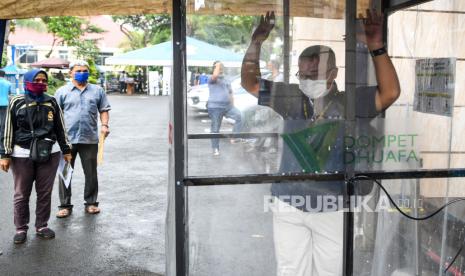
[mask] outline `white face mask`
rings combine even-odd
[[[304,80],[299,80],[299,87],[302,92],[311,99],[314,99],[326,96],[329,92],[330,91],[327,87],[327,80],[315,80],[308,79]]]

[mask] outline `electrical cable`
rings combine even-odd
[[[353,177],[348,180],[349,183],[355,184],[355,181],[362,180],[370,180],[376,183],[380,188],[385,193],[389,200],[400,213],[404,216],[412,220],[419,221],[426,220],[431,218],[443,210],[448,206],[452,204],[456,203],[460,201],[465,201],[465,198],[459,198],[449,201],[434,212],[424,217],[414,217],[407,214],[403,211],[401,209],[396,203],[388,192],[385,188],[380,182],[380,181],[372,177],[364,175],[358,175]],[[443,272],[446,273],[450,268],[458,257],[462,250],[463,250],[464,244],[462,245],[452,260]]]
[[[457,258],[461,252],[463,248],[463,243],[462,245],[452,260],[449,264],[444,271],[444,273],[446,273],[454,263]]]
[[[407,214],[403,211],[401,209],[395,202],[391,196],[387,191],[385,188],[378,180],[368,176],[364,175],[358,175],[349,179],[348,182],[353,183],[354,181],[361,180],[371,180],[375,182],[384,192],[388,198],[389,200],[400,213],[404,216],[412,220],[419,221],[426,220],[433,217],[434,216],[450,205],[460,201],[465,201],[465,198],[458,198],[450,201],[432,213],[424,217],[414,217]]]

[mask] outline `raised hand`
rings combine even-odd
[[[260,19],[260,22],[258,26],[255,30],[252,36],[252,41],[255,42],[261,42],[265,41],[268,37],[275,24],[275,16],[274,11],[269,12],[269,10],[264,17],[263,14]]]
[[[371,50],[375,50],[380,48],[384,46],[383,41],[383,33],[384,15],[381,13],[379,13],[374,9],[371,10],[367,9],[366,18],[363,19],[363,24],[366,40],[367,47]]]

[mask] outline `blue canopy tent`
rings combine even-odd
[[[243,59],[243,54],[238,54],[231,51],[202,41],[189,37],[186,38],[187,46],[187,66],[205,66],[210,67],[214,61],[218,60],[222,61],[225,67],[240,67]],[[166,42],[140,49],[124,53],[116,56],[110,57],[105,60],[105,65],[128,65],[151,66],[172,66],[172,41]]]
[[[16,65],[12,64],[0,69],[5,72],[5,77],[12,85],[12,91],[18,93],[22,93],[24,92],[23,83],[23,76],[27,71],[28,70],[18,68]]]
[[[172,47],[172,42],[170,41],[124,53],[116,56],[110,57],[105,60],[105,65],[126,65],[149,66],[163,66],[162,81],[162,87],[163,95],[168,95],[171,89],[170,84],[173,52]],[[211,67],[214,61],[219,60],[223,63],[225,67],[238,68],[242,66],[243,54],[239,54],[223,48],[190,37],[186,37],[186,46],[187,66]],[[148,75],[150,95],[157,94],[157,89],[152,87],[158,87],[158,76],[152,76]]]

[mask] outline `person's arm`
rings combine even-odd
[[[231,106],[234,106],[234,97],[232,88],[229,84],[228,86],[229,98]]]
[[[379,112],[386,109],[395,102],[400,95],[401,90],[400,85],[396,71],[388,54],[384,52],[384,54],[373,57],[373,60],[375,68],[375,72],[378,85],[378,89],[375,96],[376,110]],[[383,29],[384,17],[382,14],[378,14],[375,10],[367,10],[367,17],[364,21],[364,25],[366,37],[366,42],[369,49],[371,51],[377,50],[384,47],[383,38]]]
[[[247,50],[242,63],[241,72],[241,84],[243,88],[254,96],[258,97],[259,87],[259,82],[258,80],[261,76],[260,68],[259,63],[261,47],[263,43],[268,37],[270,33],[274,26],[275,21],[275,17],[274,12],[267,12],[265,16],[261,16],[259,25],[253,33],[251,42]]]
[[[57,110],[54,117],[54,127],[55,133],[57,137],[57,141],[59,145],[63,155],[64,160],[67,162],[71,162],[72,157],[71,154],[71,145],[67,137],[67,132],[64,121],[62,109],[61,108],[56,101],[55,99],[53,103],[55,105],[55,109]]]
[[[216,63],[215,68],[214,68],[212,76],[210,78],[210,82],[212,83],[216,83],[216,80],[217,82],[219,75],[220,77],[221,69],[221,65],[222,67],[221,63],[217,62],[219,63]]]
[[[104,111],[100,113],[101,129],[101,134],[102,132],[105,136],[106,137],[108,136],[110,132],[109,127],[109,111]]]
[[[16,98],[12,98],[7,108],[5,123],[3,131],[0,136],[0,169],[6,172],[8,172],[10,165],[11,160],[10,158],[13,151],[13,138],[14,140],[13,133],[14,135],[13,126],[14,126],[13,119],[14,112],[13,111],[14,102]]]
[[[64,104],[62,94],[62,88],[59,88],[54,95],[54,97],[58,106],[63,110],[64,108]]]
[[[106,137],[108,136],[110,132],[109,127],[109,121],[110,115],[109,117],[109,112],[111,109],[111,107],[106,95],[102,89],[101,88],[100,93],[101,97],[99,103],[99,109],[101,125],[101,131],[105,136]]]

